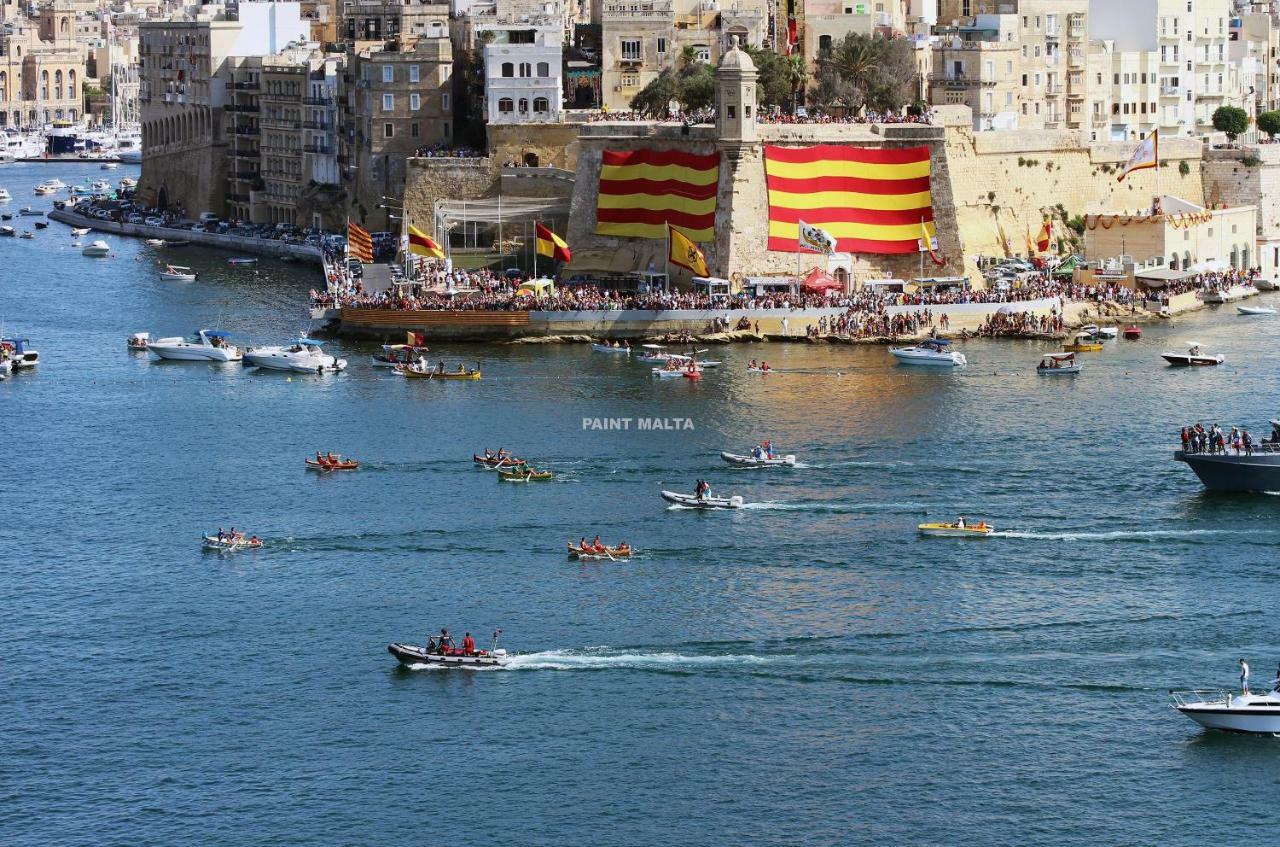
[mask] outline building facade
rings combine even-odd
[[[482,23],[477,26],[485,70],[485,113],[488,124],[560,122],[562,116],[561,104],[563,88],[563,24],[557,20],[540,19],[535,22],[515,23]]]

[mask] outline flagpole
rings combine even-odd
[[[665,222],[666,226],[666,249],[664,253],[664,292],[672,290],[672,284],[670,278],[670,271],[671,233],[671,227],[669,220]]]
[[[538,224],[538,220],[535,216],[534,224],[535,222],[535,248],[533,252],[533,277],[536,281],[538,277],[537,268],[538,244],[537,246],[538,237],[537,228]]]

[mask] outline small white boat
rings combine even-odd
[[[321,342],[306,338],[300,338],[293,345],[250,348],[243,353],[246,366],[254,366],[271,370],[278,370],[305,373],[329,373],[338,372],[346,368],[347,361],[325,353],[321,350]]]
[[[115,162],[106,162],[101,165],[101,169],[109,171],[118,169],[119,165]]]
[[[1044,354],[1040,359],[1037,368],[1037,373],[1044,375],[1060,375],[1077,374],[1081,372],[1083,366],[1076,360],[1075,353],[1069,352],[1059,352]]]
[[[1184,354],[1167,352],[1160,355],[1171,365],[1180,366],[1210,366],[1222,364],[1225,360],[1223,354],[1207,354],[1202,352],[1199,342],[1188,342],[1189,351]]]
[[[44,217],[45,212],[26,205],[19,210],[19,216],[38,217]]]
[[[56,193],[66,186],[57,179],[43,181],[33,188],[33,192],[38,195],[48,195]]]
[[[240,361],[243,356],[242,351],[228,343],[229,333],[219,330],[199,330],[190,340],[180,337],[168,337],[154,340],[149,343],[148,350],[161,359],[187,361],[208,361],[221,362]]]
[[[796,463],[796,457],[790,454],[781,456],[776,455],[771,458],[762,456],[758,457],[751,455],[741,455],[722,451],[721,455],[723,460],[732,465],[743,467],[794,467]]]
[[[172,265],[167,265],[160,275],[162,279],[173,281],[193,281],[197,279],[198,274],[188,267]]]
[[[713,510],[722,509],[734,509],[743,507],[744,501],[741,496],[735,495],[727,498],[719,497],[698,497],[694,495],[674,492],[663,490],[661,494],[662,498],[668,502],[690,508]]]
[[[110,254],[111,248],[104,240],[99,239],[92,242],[87,246],[82,249],[82,255],[89,257],[106,257]]]
[[[29,347],[30,341],[25,338],[2,338],[0,342],[0,357],[9,363],[12,370],[35,368],[39,363],[39,352]]]
[[[130,335],[127,340],[127,348],[131,351],[146,351],[148,347],[150,337],[148,332],[138,332]]]
[[[633,349],[628,346],[622,346],[616,347],[605,344],[592,343],[592,348],[594,352],[613,354],[620,354],[629,355]]]
[[[1170,691],[1171,707],[1205,728],[1240,733],[1280,735],[1280,691],[1272,691],[1265,694],[1244,693],[1234,694],[1221,690],[1193,690],[1189,691]]]
[[[1080,326],[1080,332],[1084,333],[1092,337],[1110,340],[1117,338],[1119,334],[1119,330],[1115,326],[1102,327],[1092,324]]]
[[[91,232],[91,228],[72,228],[70,232],[72,237],[77,238],[83,237]]]
[[[153,247],[164,247],[166,243],[164,239],[159,239],[153,238],[151,239],[147,239],[143,242],[147,245]]]
[[[0,202],[9,202],[12,198],[9,192],[6,188],[0,187]]]
[[[233,257],[226,260],[228,265],[239,267],[242,266],[255,266],[258,262],[258,258],[244,257]]]
[[[1267,315],[1275,315],[1277,312],[1276,308],[1260,306],[1253,307],[1247,306],[1237,306],[1237,310],[1239,314],[1252,316]]]
[[[666,348],[662,345],[652,344],[644,344],[642,347],[642,353],[635,357],[634,361],[646,364],[663,364],[670,358],[670,354],[665,352]]]
[[[479,650],[470,655],[462,654],[459,650],[442,652],[419,646],[392,642],[387,649],[404,666],[425,665],[459,668],[501,667],[509,663],[510,657],[505,649],[495,647],[489,651]]]
[[[963,366],[967,365],[967,358],[962,354],[949,349],[950,342],[940,339],[928,339],[915,346],[903,348],[890,348],[890,353],[903,364],[948,367]]]
[[[35,234],[31,231],[22,231],[19,237],[25,239],[33,239]]]
[[[14,237],[17,233],[13,226],[5,225],[0,225],[0,237]]]

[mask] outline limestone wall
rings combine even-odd
[[[577,123],[514,125],[490,125],[486,127],[490,157],[502,164],[513,161],[521,165],[533,161],[539,166],[574,170],[577,162],[579,132],[582,125]]]
[[[500,169],[492,158],[413,158],[408,160],[407,177],[404,188],[403,206],[409,223],[429,231],[433,230],[434,211],[437,200],[475,199],[487,196],[496,183]]]
[[[226,214],[226,169],[228,161],[224,145],[160,153],[160,148],[148,148],[144,156],[136,195],[149,206],[174,208],[180,203],[189,217],[194,218],[201,212],[210,211],[222,217]]]

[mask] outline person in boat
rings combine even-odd
[[[757,445],[752,448],[752,457],[758,460],[764,458],[763,448],[759,445]]]
[[[1246,661],[1242,658],[1239,658],[1239,664],[1241,669],[1240,674],[1241,685],[1242,693],[1246,695],[1250,693],[1248,684],[1250,673],[1250,668]]]
[[[460,362],[457,369],[456,373],[461,374],[465,374],[465,369],[464,364]]]
[[[711,487],[708,482],[702,479],[698,479],[695,488],[695,495],[700,501],[710,496]]]
[[[753,358],[750,362],[748,368],[749,371],[759,370],[756,360]]]
[[[476,652],[475,647],[475,642],[468,631],[464,636],[462,647],[463,654],[467,656],[474,656]]]
[[[691,357],[688,362],[686,368],[687,372],[693,373],[697,372],[697,365],[695,360]]]
[[[331,451],[326,454],[326,459],[328,464],[336,464],[340,461],[340,457],[335,456]]]
[[[770,440],[765,440],[762,446],[765,454],[765,458],[772,460],[774,457]]]
[[[770,372],[771,368],[768,363],[762,360],[760,366],[760,370],[763,372]]]
[[[619,541],[616,550],[619,554],[626,555],[630,553],[630,547],[628,543],[624,541]],[[1279,680],[1280,678],[1280,666],[1278,666],[1278,670],[1277,674]]]
[[[960,529],[964,529],[967,528],[967,523],[966,519],[962,514],[957,520],[955,526]]]
[[[626,349],[630,349],[629,340],[623,339],[620,345],[621,348]]]
[[[590,552],[590,548],[585,537],[585,536],[580,539],[580,543],[578,548],[579,552]]]
[[[440,655],[447,655],[456,648],[454,643],[446,628],[442,628],[441,633],[438,639],[438,651]]]
[[[255,535],[250,536],[249,543],[250,545],[257,546],[261,543],[259,538]]]
[[[438,649],[435,635],[430,635],[427,640],[427,643],[424,649],[425,653],[429,654],[436,653]]]
[[[445,364],[443,360],[439,360],[436,369],[436,373],[443,375],[445,372]]]
[[[599,535],[596,535],[592,543],[591,547],[594,552],[599,553],[606,552],[606,547],[602,543]]]
[[[223,528],[219,527],[217,534],[217,541],[221,542],[225,541],[225,533]]]

